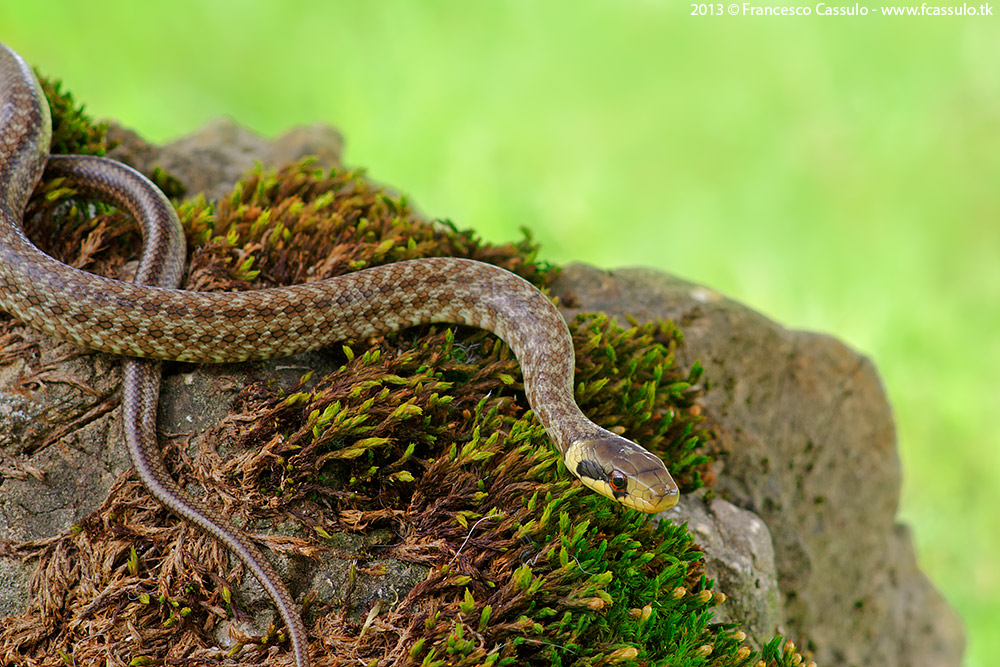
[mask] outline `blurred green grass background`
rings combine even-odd
[[[114,117],[155,142],[175,138],[222,114],[269,135],[299,123],[327,120],[345,133],[347,162],[406,192],[424,213],[475,228],[490,241],[514,240],[522,224],[532,229],[547,260],[653,266],[711,286],[790,326],[833,333],[876,360],[896,412],[905,479],[901,518],[913,525],[922,566],[961,613],[970,632],[966,666],[986,666],[1000,653],[1000,432],[993,423],[1000,407],[1000,68],[1000,18],[694,17],[689,3],[660,0],[553,0],[322,2],[114,1],[0,4],[0,37],[46,73],[57,76],[98,117]]]

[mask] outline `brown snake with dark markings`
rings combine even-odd
[[[268,591],[287,626],[297,667],[309,665],[306,629],[289,592],[259,548],[209,506],[185,493],[168,473],[157,448],[155,427],[160,375],[159,363],[133,357],[196,362],[229,362],[292,355],[347,338],[363,338],[424,323],[455,323],[491,330],[511,347],[520,363],[528,402],[572,473],[587,486],[627,506],[647,512],[663,511],[677,503],[678,490],[662,462],[643,448],[592,423],[579,410],[573,396],[574,350],[567,326],[552,302],[526,280],[498,267],[460,258],[429,258],[400,262],[308,284],[234,293],[189,292],[178,289],[184,261],[184,236],[172,206],[153,184],[127,166],[97,157],[48,156],[51,131],[48,105],[31,70],[18,55],[0,43],[0,307],[34,328],[85,347],[126,357],[123,390],[124,431],[133,464],[144,486],[167,507],[222,540],[251,570]],[[93,275],[62,264],[35,248],[20,227],[28,199],[43,173],[65,177],[83,194],[101,199],[128,212],[143,228],[144,246],[139,271],[134,284]]]

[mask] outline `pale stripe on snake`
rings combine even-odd
[[[552,302],[527,281],[499,267],[460,258],[426,258],[376,267],[309,284],[235,293],[188,292],[176,289],[183,265],[183,242],[174,209],[148,180],[124,165],[96,158],[49,158],[50,123],[48,106],[32,71],[17,54],[0,44],[0,308],[46,333],[94,349],[123,356],[198,362],[227,362],[283,356],[314,349],[345,338],[363,338],[419,324],[442,322],[479,327],[495,333],[511,347],[521,366],[527,400],[570,470],[590,488],[629,507],[648,512],[662,511],[677,503],[678,490],[662,462],[641,447],[594,424],[578,409],[573,396],[574,351],[568,328]],[[26,237],[20,225],[28,199],[47,165],[51,175],[67,175],[83,193],[123,208],[142,225],[144,236],[143,258],[136,281],[158,286],[136,285],[75,270],[40,252]],[[169,475],[156,448],[155,422],[159,385],[159,364],[132,359],[126,362],[123,393],[125,434],[135,469],[151,493],[174,511],[218,537],[244,561],[269,592],[287,626],[297,667],[309,665],[306,631],[289,592],[258,548],[205,504],[187,495]]]

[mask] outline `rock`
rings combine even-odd
[[[120,430],[116,398],[111,398],[121,379],[113,359],[91,355],[81,357],[77,349],[25,328],[23,338],[36,353],[0,366],[0,412],[12,409],[31,416],[30,420],[10,420],[16,431],[4,433],[4,447],[0,452],[4,465],[0,498],[0,545],[43,539],[60,534],[101,504],[118,473],[130,466],[125,450],[116,444]],[[27,582],[31,571],[18,559],[2,558],[0,566],[0,617],[22,612],[27,603]]]
[[[715,589],[727,595],[727,600],[715,609],[715,616],[718,621],[738,624],[748,635],[757,648],[761,648],[758,640],[765,640],[777,634],[784,634],[783,623],[785,615],[777,578],[777,572],[771,535],[766,524],[756,515],[717,497],[707,501],[702,491],[681,498],[677,506],[663,513],[663,518],[676,524],[685,523],[696,542],[705,551],[706,575],[717,582]]]
[[[710,384],[701,402],[721,446],[715,490],[733,504],[758,515],[770,529],[785,612],[783,626],[800,647],[813,651],[819,665],[959,666],[964,643],[960,620],[916,566],[913,546],[906,529],[895,522],[901,481],[894,423],[881,381],[871,362],[827,335],[788,330],[714,291],[651,269],[602,270],[578,264],[567,267],[552,291],[572,312],[603,311],[624,322],[627,314],[640,320],[673,319],[686,335],[678,357],[684,365],[700,359]]]
[[[109,130],[108,139],[119,144],[109,152],[109,157],[128,163],[145,173],[151,173],[154,167],[159,167],[179,179],[189,193],[204,193],[207,199],[216,199],[231,191],[236,182],[258,162],[267,167],[275,167],[295,162],[306,156],[315,156],[317,166],[328,168],[339,165],[342,151],[342,139],[339,133],[328,125],[318,124],[294,128],[272,140],[267,140],[226,118],[221,118],[209,123],[197,132],[160,147],[150,145],[130,130],[113,124]]]
[[[686,498],[670,520],[685,521],[708,555],[707,571],[729,598],[718,610],[721,619],[737,621],[765,642],[774,631],[784,631],[822,665],[959,666],[964,640],[958,618],[918,569],[907,529],[896,522],[900,475],[892,416],[873,364],[828,336],[787,330],[711,290],[647,268],[609,272],[582,265],[570,265],[553,288],[568,318],[581,311],[604,311],[620,319],[674,319],[685,333],[686,343],[678,352],[684,365],[700,359],[710,383],[700,403],[719,441],[713,500]],[[101,354],[70,360],[65,347],[29,331],[28,346],[37,345],[38,354],[0,366],[0,413],[16,416],[5,429],[45,428],[38,415],[55,408],[76,416],[80,426],[69,438],[34,455],[6,450],[0,520],[3,539],[15,542],[54,536],[97,507],[128,463],[117,436],[122,428],[114,394],[120,372]],[[123,143],[112,155],[148,171],[159,165],[180,179],[190,193],[204,191],[210,198],[222,195],[257,160],[268,166],[316,153],[325,167],[339,161],[340,136],[323,125],[300,129],[269,143],[225,121],[163,148],[152,147],[120,128],[112,135]],[[160,429],[166,432],[201,430],[218,420],[221,401],[205,399],[243,384],[253,373],[275,378],[285,366],[224,367],[168,377],[163,392]],[[27,575],[18,559],[2,558],[0,576],[5,583],[0,615],[16,613],[25,605]],[[304,568],[280,560],[292,586],[344,591],[346,570],[324,569],[320,583]],[[377,582],[360,583],[356,595],[371,599],[387,594]],[[260,596],[249,582],[238,594],[254,609]],[[402,583],[418,581],[421,573],[406,570],[392,575]],[[31,470],[46,470],[48,483],[40,487]],[[338,559],[341,568],[351,560],[349,547]],[[288,381],[299,373],[293,360]]]

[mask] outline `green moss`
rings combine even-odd
[[[107,122],[95,123],[84,111],[84,107],[76,105],[71,94],[62,90],[61,81],[48,79],[38,75],[50,107],[52,120],[52,137],[50,153],[59,154],[79,154],[103,156],[110,147],[106,137],[108,126]]]
[[[312,549],[334,541],[323,536],[389,528],[393,543],[369,547],[371,554],[431,566],[427,579],[378,613],[378,632],[364,630],[338,609],[315,608],[309,617],[328,650],[357,664],[450,665],[678,665],[791,665],[802,659],[777,637],[759,653],[748,651],[737,628],[712,622],[712,608],[720,599],[703,573],[702,555],[685,528],[659,523],[584,489],[567,471],[528,409],[521,389],[520,371],[508,347],[488,333],[457,327],[433,326],[366,341],[350,341],[326,353],[332,372],[305,375],[296,388],[263,381],[243,388],[234,405],[235,417],[213,431],[212,439],[256,454],[239,462],[214,460],[201,475],[252,515],[291,517],[303,524]],[[323,172],[304,162],[275,173],[252,173],[215,207],[198,197],[178,208],[192,245],[187,289],[248,289],[313,280],[403,259],[440,255],[469,257],[502,266],[545,288],[558,269],[537,263],[532,240],[494,247],[449,224],[420,220],[405,200],[370,184],[359,171]],[[143,653],[161,660],[172,647],[193,643],[228,595],[227,587],[199,574],[175,580],[172,560],[126,550],[132,588],[158,589],[186,613],[108,593],[109,605],[85,610],[90,624],[46,625],[82,612],[72,606],[78,589],[95,587],[60,575],[59,559],[88,559],[92,576],[110,580],[118,561],[93,555],[154,539],[134,526],[174,520],[140,495],[121,490],[111,502],[125,509],[86,520],[80,530],[40,549],[39,587],[47,593],[33,611],[0,633],[0,647],[23,655],[46,655],[78,644],[81,632],[101,634],[127,647],[133,639],[120,624],[158,628]],[[629,436],[664,458],[686,493],[700,486],[708,461],[703,452],[707,431],[695,404],[702,368],[678,368],[673,355],[684,339],[671,323],[634,324],[624,331],[601,315],[586,315],[570,324],[577,352],[577,398],[584,411],[599,424]],[[59,192],[34,209],[40,225],[64,221],[90,235],[103,224],[64,204],[66,193]],[[109,242],[92,260],[99,266],[124,261],[122,246]],[[68,132],[67,145],[90,146],[97,130]],[[84,118],[65,103],[53,109],[77,127]],[[25,633],[34,612],[44,631]],[[210,572],[222,567],[207,559],[199,564]]]
[[[447,542],[426,582],[383,619],[421,638],[420,650],[412,646],[413,664],[479,664],[494,655],[495,664],[603,664],[629,647],[637,649],[636,658],[620,664],[709,664],[703,657],[679,662],[674,659],[716,646],[713,664],[739,664],[718,661],[719,654],[739,648],[729,633],[709,625],[713,598],[701,573],[701,556],[685,529],[667,524],[653,525],[646,517],[584,490],[571,478],[513,386],[498,378],[519,375],[507,348],[485,333],[432,329],[410,340],[387,340],[362,354],[346,354],[343,365],[310,390],[264,399],[258,386],[243,392],[256,406],[242,405],[242,411],[258,415],[244,443],[281,442],[289,467],[259,471],[254,486],[278,488],[283,502],[312,504],[311,516],[351,516],[366,526],[379,525],[379,514],[420,529],[406,534],[396,553],[419,553],[421,544],[432,537]],[[643,410],[625,411],[618,420],[625,431],[648,435],[645,443],[660,453],[674,452],[679,477],[693,489],[702,460],[689,454],[704,437],[681,385],[696,379],[669,364],[674,329],[652,324],[623,333],[601,316],[579,317],[573,328],[578,347],[602,348],[617,338],[621,368],[580,364],[581,406],[590,414],[610,414],[623,393],[655,397]],[[608,373],[614,390],[584,395],[596,372]],[[334,497],[325,492],[326,483],[339,492]],[[655,390],[660,386],[677,388],[676,393]],[[318,481],[325,491],[311,490]],[[344,525],[324,526],[330,532]]]

